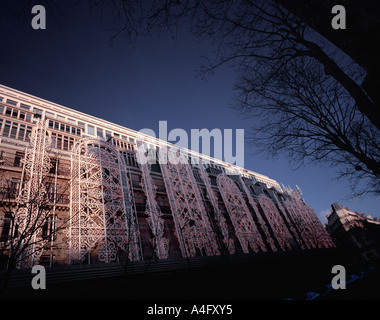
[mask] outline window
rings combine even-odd
[[[52,135],[51,147],[54,148],[56,148],[56,141],[57,141],[56,137],[56,133],[53,132]]]
[[[0,97],[0,102],[4,101],[3,100],[3,97]]]
[[[37,114],[42,115],[43,111],[41,109],[35,108],[32,110]]]
[[[126,164],[129,166],[137,166],[135,155],[127,152],[125,154],[124,152],[124,157],[126,161]]]
[[[30,110],[30,106],[24,105],[25,104],[20,104],[20,107],[27,110]]]
[[[31,122],[31,114],[29,113],[26,114],[26,119],[25,120],[29,122]]]
[[[74,144],[74,138],[71,138],[70,136],[69,141],[69,150],[71,150]]]
[[[87,125],[87,133],[93,135],[94,135],[94,127],[89,125]]]
[[[16,137],[18,127],[18,123],[14,122],[13,121],[12,130],[11,128],[10,138],[15,139]]]
[[[32,127],[31,126],[27,126],[26,134],[25,139],[25,141],[29,142],[30,140],[30,136],[32,131]]]
[[[17,118],[18,116],[18,110],[14,109],[13,108],[12,117]]]
[[[49,128],[53,128],[54,126],[54,121],[50,120],[49,121]]]
[[[76,121],[73,119],[68,118],[67,121],[73,124],[76,124]]]
[[[55,114],[54,114],[50,112],[45,111],[45,116],[49,117],[54,118]]]
[[[58,134],[57,143],[57,148],[60,149],[62,148],[62,135]]]
[[[80,122],[78,122],[78,126],[79,126],[84,129],[85,129],[85,124]]]
[[[7,107],[5,113],[6,116],[11,116],[12,110],[12,108]]]
[[[21,159],[24,158],[24,153],[20,152],[16,152],[15,158],[14,161],[14,167],[20,167],[21,165]]]
[[[3,132],[3,136],[8,137],[11,125],[11,122],[7,120],[5,123]]]
[[[5,137],[10,137],[8,138],[16,139],[22,141],[29,141],[29,135],[30,135],[32,131],[32,127],[21,124],[17,122],[12,122],[8,120],[6,120],[6,121],[2,135]],[[3,121],[1,118],[0,123],[0,131],[2,126]]]
[[[2,230],[0,238],[1,243],[2,242],[7,241],[9,238],[10,230],[11,228],[12,214],[11,212],[7,212],[5,215],[2,226]]]
[[[59,120],[61,120],[65,121],[66,118],[62,116],[58,115],[55,117]]]
[[[17,102],[9,99],[7,99],[6,103],[14,106],[17,106]]]
[[[112,135],[111,132],[106,131],[105,133],[106,135],[106,139],[109,139],[111,136]]]
[[[49,171],[50,174],[55,174],[57,167],[57,161],[59,161],[55,159],[51,159],[51,164],[52,166]]]
[[[46,220],[43,226],[42,225],[41,234],[42,238],[45,240],[51,241],[52,240],[53,232],[53,216],[50,215]],[[48,190],[49,201],[54,202],[54,188],[47,188]]]
[[[103,129],[97,128],[97,136],[103,138],[104,137],[103,134]]]
[[[68,151],[68,137],[66,136],[64,136],[63,147],[64,150]]]
[[[22,120],[25,120],[25,112],[21,111],[20,112],[19,118]]]
[[[54,122],[54,129],[58,130],[59,128],[59,123],[58,122]]]
[[[25,131],[25,125],[21,124],[20,123],[20,128],[19,130],[17,139],[22,141],[23,139],[24,141]]]
[[[0,106],[0,114],[2,114],[4,110],[4,107],[2,106]],[[1,101],[1,100],[0,99],[0,101]]]

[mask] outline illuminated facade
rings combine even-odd
[[[186,164],[158,163],[154,164],[137,162],[136,149],[140,143],[155,152],[170,147],[171,143],[139,134],[135,131],[4,86],[0,85],[0,136],[1,202],[0,223],[1,239],[3,243],[17,237],[26,225],[26,221],[38,223],[40,218],[37,199],[48,199],[44,209],[49,208],[40,227],[33,231],[33,239],[42,239],[24,252],[19,267],[30,267],[35,264],[53,265],[158,259],[283,251],[296,249],[328,248],[334,245],[312,208],[305,204],[296,191],[284,189],[274,180],[262,175],[188,150]],[[198,162],[189,161],[196,157]]]

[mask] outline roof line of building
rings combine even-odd
[[[0,83],[0,93],[3,93],[7,95],[23,101],[23,102],[49,109],[52,111],[59,112],[69,117],[73,117],[73,113],[80,119],[88,122],[89,120],[95,124],[99,124],[105,127],[116,128],[127,135],[140,136],[144,137],[144,141],[156,145],[170,147],[174,145],[171,143],[139,132],[97,117],[76,110],[35,96],[31,94],[23,92],[13,88],[8,87]],[[237,172],[242,175],[252,175],[256,178],[269,182],[275,185],[281,190],[282,190],[278,182],[277,181],[259,173],[226,162],[200,153],[186,148],[181,148],[191,155],[208,160],[209,161],[220,165],[229,170]]]

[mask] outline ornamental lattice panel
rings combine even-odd
[[[24,188],[19,190],[19,194],[16,200],[17,203],[16,216],[18,227],[18,236],[26,236],[25,240],[19,239],[22,248],[20,262],[18,267],[23,268],[29,268],[38,263],[43,251],[43,248],[46,242],[42,237],[42,226],[45,222],[49,214],[46,185],[45,187],[46,180],[45,179],[52,165],[48,155],[48,150],[50,146],[50,139],[47,133],[45,122],[39,121],[34,128],[30,137],[30,145],[25,154],[22,181]]]
[[[199,171],[202,179],[206,187],[207,195],[213,207],[214,211],[215,218],[218,226],[223,236],[222,240],[230,254],[235,254],[235,245],[232,237],[229,235],[228,226],[222,212],[219,208],[218,200],[211,186],[210,178],[209,178],[208,174],[205,169],[201,159],[199,161]]]
[[[325,247],[326,248],[335,246],[330,237],[318,218],[313,209],[306,205],[298,196],[292,195],[291,200],[287,199],[284,203],[287,209],[295,223],[297,229],[306,245],[308,249],[320,247],[319,248]]]
[[[194,177],[191,167],[183,157],[176,158],[176,153],[169,150],[170,157],[165,157],[168,159],[167,164],[160,163],[160,165],[166,188],[176,229],[176,236],[178,238],[183,257],[193,257],[197,255],[197,251],[209,256],[214,255],[219,255],[220,253],[216,239],[216,235],[213,231],[203,203],[198,185]],[[169,159],[180,159],[177,164],[175,161],[170,162]]]
[[[140,260],[138,241],[139,234],[132,208],[127,170],[125,163],[119,152],[111,144],[88,138],[84,138],[76,143],[73,148],[71,158],[71,176],[69,246],[69,255],[70,263],[82,262],[86,254],[96,251],[99,260],[105,262],[115,261],[120,250],[126,254],[130,260]]]
[[[305,212],[305,218],[307,217],[310,222],[309,226],[310,225],[313,231],[312,231],[315,235],[316,242],[318,247],[320,248],[324,248],[335,247],[335,245],[330,236],[327,232],[326,230],[317,216],[313,208],[305,204],[303,205]]]
[[[262,251],[267,251],[262,238],[257,228],[241,193],[234,181],[225,175],[218,175],[217,182],[219,189],[235,230],[235,233],[240,243],[244,253],[249,253],[249,246],[254,252],[258,252],[260,247]]]
[[[284,201],[284,205],[292,218],[295,224],[297,230],[306,246],[307,249],[311,249],[316,247],[315,239],[312,233],[312,230],[309,225],[308,218],[309,217],[305,217],[304,207],[297,201],[294,197],[292,202],[288,199]]]
[[[164,221],[162,218],[162,213],[160,208],[155,199],[156,195],[156,190],[157,188],[151,176],[151,164],[147,161],[137,161],[142,173],[141,185],[145,194],[147,199],[146,204],[145,212],[148,216],[147,221],[150,228],[153,236],[151,240],[153,248],[156,254],[159,259],[164,259],[168,258],[169,244],[169,240],[163,237],[164,231]]]
[[[292,222],[289,217],[287,212],[279,199],[279,198],[276,192],[272,190],[269,190],[269,192],[277,205],[277,206],[282,214],[282,217],[286,223],[288,227],[288,229],[293,236],[297,243],[300,247],[301,249],[305,249],[303,242],[301,238],[297,232]]]
[[[292,237],[285,223],[275,205],[271,199],[264,194],[260,194],[258,198],[260,206],[263,210],[267,220],[273,232],[274,236],[278,242],[282,250],[286,250],[286,248],[292,249],[291,242]]]
[[[240,181],[247,196],[248,200],[256,215],[259,224],[261,228],[265,235],[266,239],[265,239],[268,244],[273,251],[277,251],[274,241],[270,234],[268,227],[266,223],[258,209],[257,204],[254,200],[246,184],[241,176],[239,176]]]

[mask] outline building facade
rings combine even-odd
[[[0,84],[0,170],[1,188],[0,225],[3,267],[8,255],[17,250],[21,253],[17,266],[27,268],[35,264],[53,265],[193,257],[200,256],[226,255],[333,247],[333,242],[313,210],[300,196],[300,192],[282,188],[275,180],[262,175],[189,150],[184,154],[179,152],[180,163],[166,161],[174,152],[169,143],[112,123],[4,86]],[[156,162],[138,161],[138,151],[142,147]]]
[[[326,230],[330,235],[336,246],[351,252],[351,258],[354,263],[358,264],[380,258],[380,218],[373,218],[362,213],[354,212],[336,202],[331,205],[331,212],[327,217],[328,221],[326,225]]]

